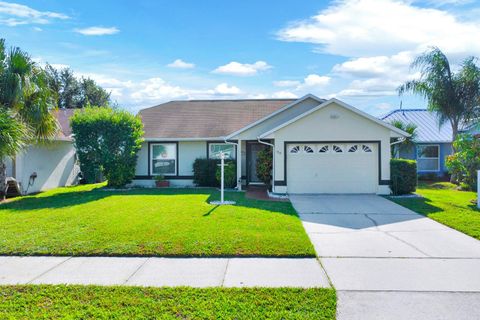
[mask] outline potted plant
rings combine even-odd
[[[162,175],[158,175],[156,176],[155,177],[155,181],[156,187],[169,187],[169,185],[170,185],[168,180],[165,180],[165,177]]]

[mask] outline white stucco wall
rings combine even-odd
[[[275,181],[285,181],[284,170],[284,141],[371,141],[380,140],[381,144],[381,180],[390,180],[390,130],[341,106],[337,104],[333,103],[304,117],[277,131],[272,135],[275,140]],[[378,193],[389,193],[388,186],[378,186]],[[283,193],[288,191],[288,187],[276,186],[275,192]]]
[[[149,175],[148,168],[148,160],[149,162],[148,155],[148,144],[149,143],[146,142],[142,143],[142,146],[138,153],[137,158],[136,169],[135,174],[138,176],[144,176]]]
[[[3,160],[6,166],[6,176],[8,177],[12,177],[14,173],[13,172],[13,162],[11,158],[7,158]]]
[[[178,144],[179,166],[178,168],[180,176],[189,176],[193,175],[193,164],[196,158],[206,158],[207,154],[206,147],[207,149],[207,145],[206,141],[180,141]]]
[[[56,141],[46,145],[37,145],[29,147],[17,156],[16,163],[16,169],[15,178],[21,183],[22,191],[30,193],[42,191],[58,187],[67,186],[77,183],[77,176],[79,172],[79,168],[75,160],[75,150],[72,142],[62,141]],[[34,172],[38,173],[33,185],[28,186],[30,175]]]

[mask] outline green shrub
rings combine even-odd
[[[194,161],[193,168],[194,176],[193,181],[197,186],[210,187],[220,187],[220,181],[217,177],[217,168],[219,168],[220,160],[218,159],[214,159],[198,158]],[[237,186],[236,185],[236,166],[235,161],[227,160],[224,163],[229,165],[225,167],[225,186],[230,188],[230,185]],[[233,178],[229,174],[227,179],[227,171],[233,170]],[[230,180],[230,184],[227,183],[227,180]],[[234,179],[235,182],[231,182],[232,179]]]
[[[71,119],[72,131],[74,135],[74,141],[84,179],[89,183],[94,182],[100,171],[108,181],[108,186],[116,188],[124,186],[134,178],[137,158],[137,153],[141,147],[143,132],[143,126],[140,118],[133,115],[126,111],[117,109],[113,109],[106,107],[88,107],[75,112]]]
[[[459,182],[463,190],[476,190],[477,186],[477,172],[480,168],[480,139],[475,138],[469,134],[459,134],[453,144],[454,148],[456,151],[454,154],[447,157],[446,165],[452,174]]]
[[[225,161],[224,174],[224,184],[225,188],[232,188],[236,187],[237,183],[236,172],[236,163],[233,161]],[[217,165],[216,171],[216,175],[215,175],[217,183],[220,184],[221,182],[221,167]]]
[[[391,185],[390,185],[393,195],[399,195],[411,193],[416,190],[417,182],[417,165],[415,160],[399,159],[391,159],[390,163],[391,173]]]
[[[194,160],[193,169],[194,176],[193,180],[197,186],[209,187],[213,187],[217,186],[217,182],[215,176],[216,171],[216,167],[220,160],[202,158],[198,158]]]
[[[270,190],[272,182],[273,162],[273,154],[272,149],[273,148],[269,147],[259,152],[258,152],[256,165],[257,177],[268,186]]]

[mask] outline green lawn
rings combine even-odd
[[[315,256],[314,250],[293,207],[287,202],[275,202],[246,199],[244,193],[228,192],[225,198],[237,201],[236,206],[215,206],[207,203],[220,197],[215,189],[135,189],[128,191],[106,191],[101,189],[102,185],[85,185],[68,188],[60,188],[0,205],[0,254],[11,255],[82,255],[183,256]]]
[[[305,289],[285,288],[275,289],[253,288],[209,288],[205,289],[183,288],[102,287],[92,286],[0,286],[0,319],[7,319],[65,319],[229,319],[335,319],[336,305],[336,295],[334,289]]]
[[[423,198],[392,198],[391,200],[414,211],[427,216],[432,219],[451,227],[480,240],[480,211],[476,208],[476,204],[472,203],[472,200],[476,199],[476,193],[455,190],[455,185],[448,183],[435,183],[431,184],[421,183],[417,189],[417,193],[423,196]]]

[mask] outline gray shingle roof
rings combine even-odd
[[[438,115],[425,109],[397,109],[382,117],[381,119],[390,123],[395,120],[399,120],[405,123],[412,123],[417,125],[417,136],[416,141],[421,143],[440,142],[452,142],[452,130],[451,126],[448,122],[439,127]]]
[[[164,138],[212,138],[223,137],[240,129],[276,111],[295,100],[296,99],[270,99],[266,100],[202,100],[172,101],[151,108],[143,109],[139,112],[144,126],[145,138],[161,139]]]

